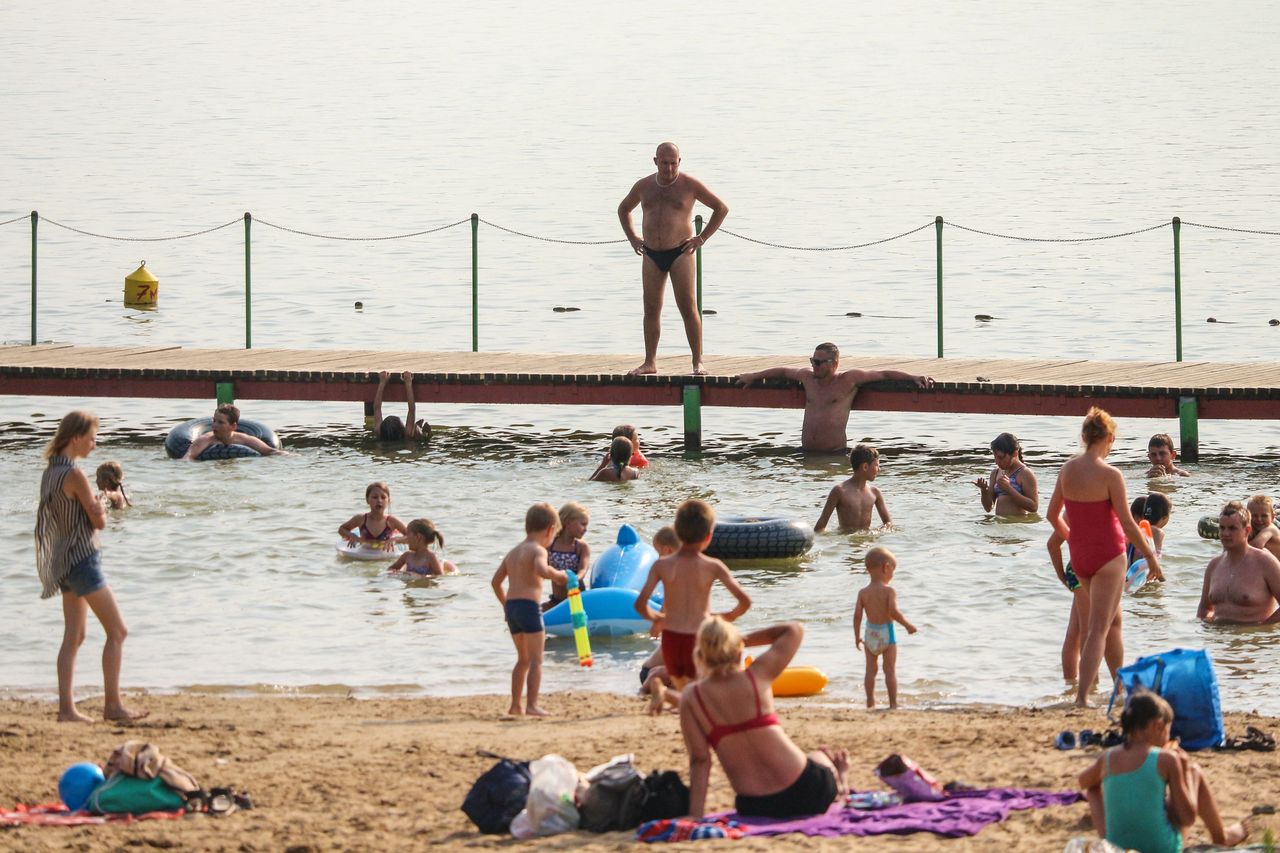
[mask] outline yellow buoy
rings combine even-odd
[[[149,271],[145,269],[145,260],[143,260],[139,268],[125,278],[124,305],[134,307],[155,307],[158,299],[158,279]]]
[[[772,692],[775,697],[800,697],[816,695],[824,690],[828,682],[828,678],[822,670],[811,666],[793,666],[785,669],[772,684]],[[743,665],[749,667],[754,659],[747,655]]]

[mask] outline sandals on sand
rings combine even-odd
[[[1245,736],[1241,738],[1227,738],[1220,750],[1248,750],[1266,752],[1276,751],[1276,741],[1274,737],[1253,726],[1247,726]]]

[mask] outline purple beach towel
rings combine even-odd
[[[910,803],[877,810],[862,810],[843,807],[841,798],[824,814],[797,819],[778,819],[741,816],[733,812],[715,816],[738,822],[748,836],[769,836],[793,833],[822,837],[859,836],[929,832],[945,837],[962,837],[975,835],[988,825],[1005,819],[1011,811],[1072,804],[1084,798],[1078,791],[1055,792],[1010,788],[995,788],[981,790],[954,792],[942,801]]]

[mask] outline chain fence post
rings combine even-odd
[[[696,250],[696,298],[699,317],[702,316],[703,307],[702,284],[702,248],[700,245]],[[703,218],[701,214],[697,214],[694,219],[696,235],[701,235],[703,228]]]
[[[1172,220],[1173,241],[1174,249],[1174,284],[1176,361],[1181,362],[1183,358],[1182,323],[1181,281],[1180,246],[1180,229],[1181,223],[1180,218],[1175,216]]]
[[[470,216],[472,233],[471,244],[472,290],[472,352],[478,352],[478,235],[479,219],[478,214],[474,213]]]
[[[944,322],[943,299],[943,246],[942,239],[944,222],[943,217],[937,215],[935,219],[936,237],[936,320],[937,344],[937,357],[941,359],[944,355]]]
[[[244,273],[245,291],[245,349],[251,349],[252,345],[251,277],[251,229],[252,217],[249,212],[245,212],[243,216],[245,232],[244,251],[245,269]]]
[[[34,347],[37,343],[37,229],[39,218],[38,212],[34,210],[30,212],[31,232],[31,305],[30,328],[30,344]]]

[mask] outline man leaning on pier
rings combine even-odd
[[[839,372],[839,349],[834,343],[824,342],[816,347],[808,368],[776,367],[757,372],[740,374],[736,380],[744,388],[761,379],[783,378],[800,382],[804,389],[806,402],[802,430],[802,450],[813,453],[843,453],[847,451],[847,426],[852,403],[861,385],[882,380],[898,380],[911,381],[921,388],[930,388],[935,382],[930,376],[912,374],[896,370],[870,370],[852,369]]]

